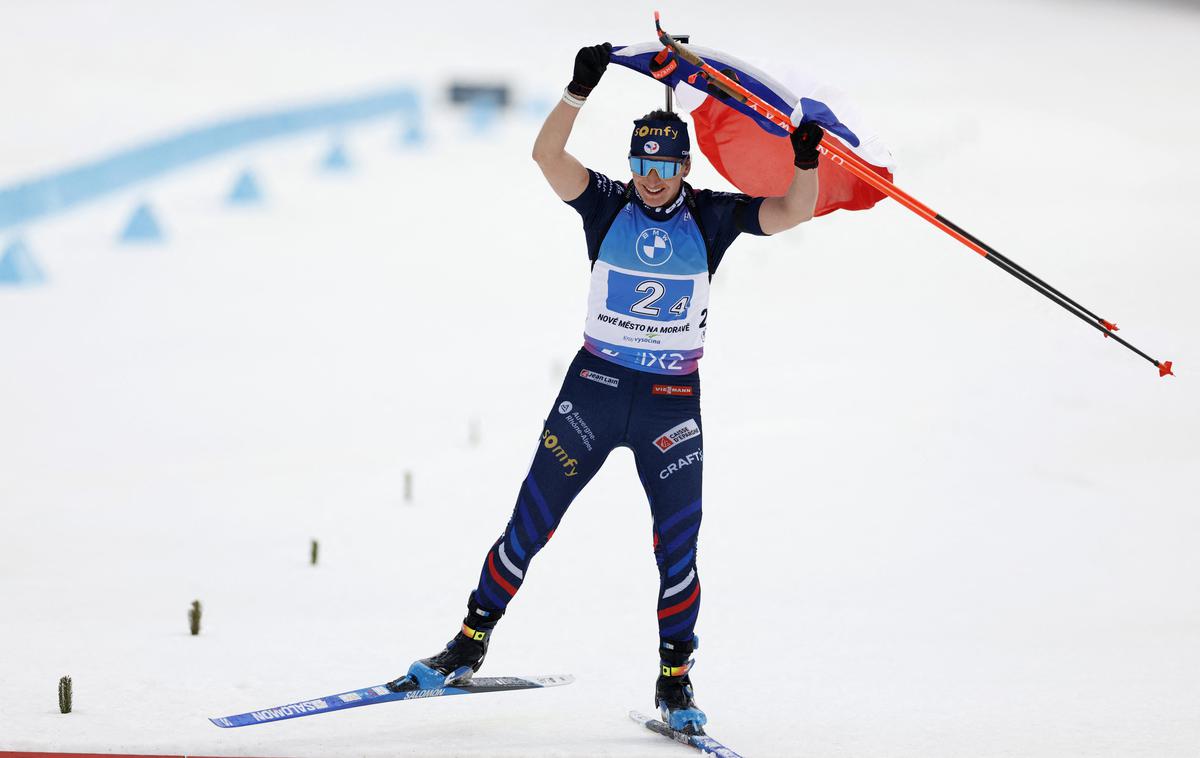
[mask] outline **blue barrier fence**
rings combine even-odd
[[[407,115],[414,124],[419,117],[420,107],[417,95],[411,89],[393,89],[366,96],[299,108],[234,119],[193,130],[112,155],[95,162],[0,189],[0,229],[31,221],[195,162],[256,142],[309,130],[331,127],[391,114]]]

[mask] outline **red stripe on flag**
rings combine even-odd
[[[814,215],[821,216],[838,209],[855,210],[864,210],[872,207],[886,196],[864,181],[856,177],[843,167],[837,165],[826,155],[822,155],[818,168],[819,191],[817,204]],[[864,160],[864,164],[876,173],[890,181],[894,178],[888,169],[868,163]],[[824,140],[836,140],[837,138],[827,134]]]
[[[494,551],[488,553],[488,568],[491,576],[511,597],[517,592],[516,588],[501,576],[495,567],[494,560]]]
[[[794,173],[794,153],[789,139],[767,132],[751,119],[710,96],[691,113],[699,147],[717,171],[742,192],[754,196],[783,196],[786,192]],[[838,209],[861,210],[871,207],[886,196],[837,165],[827,157],[823,157],[818,166],[819,189],[815,215],[821,216]],[[887,169],[871,165],[874,171],[890,180],[893,176]]]
[[[694,603],[698,596],[700,589],[699,581],[697,579],[693,590],[689,597],[681,603],[658,611],[658,618],[662,619],[680,612],[687,609]]]

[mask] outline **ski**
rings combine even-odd
[[[703,734],[691,735],[675,730],[658,718],[648,716],[638,711],[633,710],[628,713],[632,720],[641,724],[651,731],[719,758],[742,758],[739,754],[708,735]]]
[[[215,725],[222,728],[231,728],[283,720],[391,701],[422,699],[436,697],[501,692],[561,686],[575,681],[573,675],[550,675],[525,677],[478,677],[462,684],[426,689],[413,688],[396,692],[382,684],[280,706],[223,717],[208,719]]]

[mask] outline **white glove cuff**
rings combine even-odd
[[[568,89],[564,88],[562,97],[562,101],[572,107],[579,109],[586,103],[586,98],[579,98],[570,93]]]

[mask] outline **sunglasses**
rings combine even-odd
[[[651,170],[655,170],[661,179],[672,179],[681,171],[682,162],[648,158],[637,156],[630,156],[629,161],[632,172],[639,176],[647,176]]]

